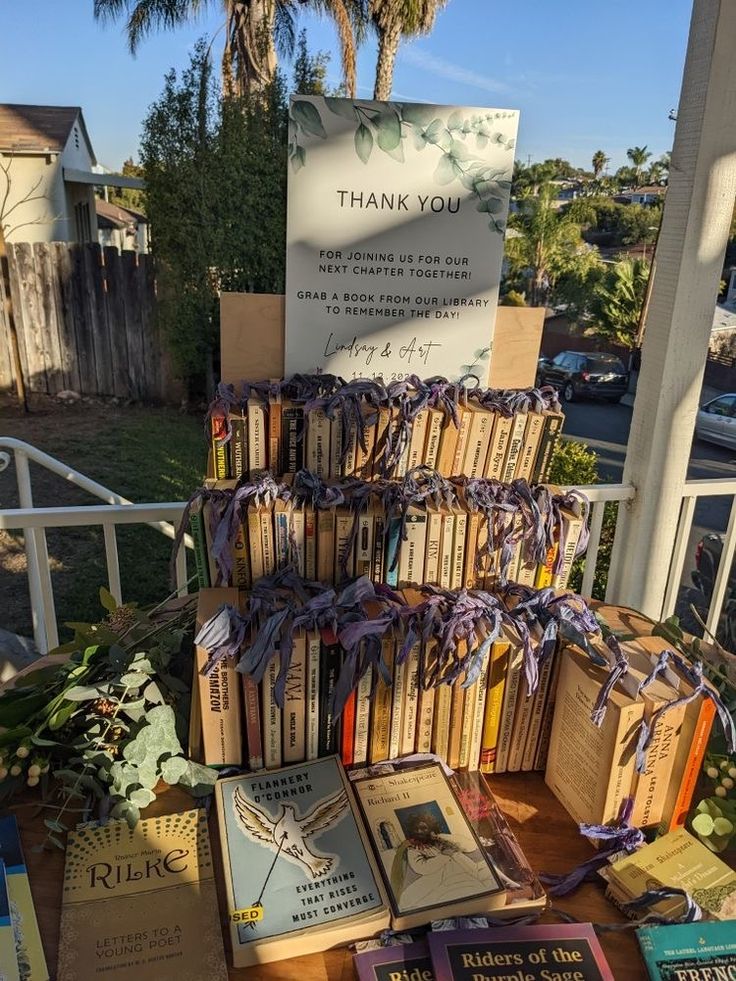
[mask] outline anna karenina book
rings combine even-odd
[[[241,967],[324,950],[377,934],[389,926],[389,913],[379,874],[355,809],[352,793],[339,758],[333,756],[260,774],[237,776],[217,782],[216,792],[234,967]]]
[[[103,826],[87,826],[68,834],[63,891],[57,981],[88,981],[103,978],[118,981],[160,981],[164,978],[175,978],[179,981],[226,981],[227,977],[206,816],[202,809],[143,819],[132,830],[125,821],[112,821]]]
[[[614,977],[590,923],[488,928],[433,932],[427,935],[436,981],[517,981],[603,981],[614,981]]]
[[[433,764],[409,771],[359,778],[352,783],[385,881],[392,909],[392,928],[399,931],[410,929],[435,919],[490,912],[505,905],[506,895],[497,873],[457,800],[441,766]]]

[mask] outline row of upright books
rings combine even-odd
[[[308,579],[334,584],[363,575],[395,587],[429,582],[448,589],[491,588],[510,580],[526,585],[566,587],[574,560],[584,550],[587,538],[588,501],[582,494],[543,484],[532,488],[522,479],[506,485],[484,479],[446,479],[425,468],[418,468],[399,482],[350,480],[344,483],[323,482],[306,470],[279,484],[266,474],[255,481],[207,481],[190,503],[189,512],[200,586],[236,586],[246,589],[263,576],[290,565]]]
[[[304,468],[324,479],[355,477],[365,479],[401,477],[422,464],[445,476],[483,477],[507,483],[519,477],[534,483],[544,483],[564,419],[555,389],[516,391],[494,390],[436,378],[423,381],[417,377],[385,386],[380,381],[362,380],[346,383],[330,374],[243,385],[242,392],[222,383],[208,413],[208,434],[211,445],[210,477],[238,479],[267,469],[276,474],[293,474]]]
[[[434,753],[455,769],[494,773],[544,770],[554,711],[558,659],[549,637],[571,620],[595,630],[595,622],[577,596],[548,597],[544,606],[535,605],[543,594],[520,586],[510,589],[502,600],[483,593],[411,589],[381,595],[366,581],[349,586],[350,598],[319,593],[289,608],[288,590],[307,597],[310,585],[290,578],[283,589],[257,587],[249,599],[234,589],[200,590],[194,724],[189,751],[194,758],[214,766],[246,765],[253,770],[268,769],[338,753],[346,766],[374,764],[415,753]],[[466,623],[452,639],[443,625],[465,616]],[[231,612],[224,634],[212,629],[223,609]],[[264,612],[252,617],[247,607]]]

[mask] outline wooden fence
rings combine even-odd
[[[52,243],[37,244],[19,243],[7,245],[12,299],[24,376],[28,390],[53,395],[68,389],[83,395],[117,396],[124,399],[167,400],[171,397],[168,360],[162,350],[156,315],[156,286],[152,256],[89,244]],[[14,383],[7,328],[0,317],[0,390],[11,389]]]

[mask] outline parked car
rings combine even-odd
[[[707,533],[697,544],[695,550],[695,568],[691,573],[692,586],[681,588],[676,607],[676,611],[683,629],[697,636],[702,636],[703,630],[693,612],[693,608],[697,611],[698,617],[705,623],[711,602],[716,575],[720,564],[725,536],[720,533]],[[716,634],[718,640],[726,650],[736,653],[736,559],[734,559],[730,571],[721,615]]]
[[[724,394],[706,403],[698,410],[695,425],[696,435],[702,440],[731,448],[736,448],[736,394]]]
[[[617,403],[628,390],[629,373],[620,358],[610,353],[563,351],[551,359],[541,358],[538,364],[537,380],[538,385],[551,385],[560,391],[564,400],[570,402],[583,397],[598,398]]]

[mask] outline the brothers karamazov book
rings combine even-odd
[[[10,904],[5,865],[0,858],[0,981],[22,981],[20,973],[10,909]],[[24,978],[30,977],[26,970]]]
[[[467,819],[440,765],[434,764],[414,770],[356,779],[353,784],[366,826],[380,863],[392,908],[392,926],[394,930],[407,930],[436,919],[489,912],[505,906],[506,895],[496,871]]]
[[[614,981],[614,977],[590,923],[509,927],[431,932],[428,940],[436,981]]]
[[[13,928],[16,945],[16,953],[22,981],[46,981],[49,977],[19,833],[17,821],[14,815],[6,815],[0,819],[0,860],[4,862]]]
[[[234,967],[240,967],[324,950],[379,933],[389,925],[387,901],[340,759],[332,756],[260,774],[237,776],[217,782],[216,792]]]
[[[69,833],[66,854],[57,981],[85,981],[103,978],[118,981],[162,981],[165,977],[182,981],[226,981],[227,977],[206,816],[200,809],[142,820],[132,829],[123,821],[113,821],[101,827],[89,826]]]

